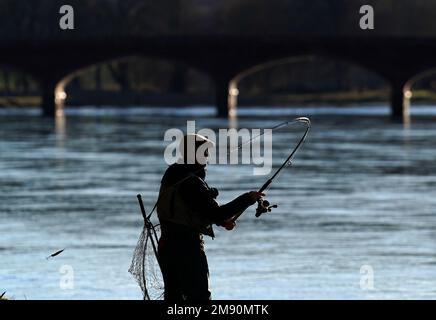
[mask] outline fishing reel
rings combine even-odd
[[[271,212],[272,208],[276,208],[278,207],[276,204],[272,205],[270,205],[269,201],[263,199],[259,199],[258,201],[257,199],[258,205],[258,206],[256,210],[256,217],[260,217],[263,213]]]

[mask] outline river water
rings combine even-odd
[[[435,299],[436,292],[436,115],[415,117],[409,127],[388,122],[386,107],[342,109],[338,108],[271,110],[266,114],[259,111],[246,111],[236,124],[240,128],[267,128],[296,116],[310,116],[313,127],[306,143],[296,155],[293,167],[286,169],[268,193],[268,199],[280,207],[257,220],[254,216],[254,207],[248,209],[233,232],[217,229],[217,238],[206,240],[213,299]],[[186,129],[186,120],[196,118],[198,128],[227,128],[230,122],[209,118],[210,108],[182,111],[176,109],[154,110],[130,109],[126,110],[106,109],[98,111],[88,108],[80,111],[68,110],[66,119],[54,124],[37,116],[32,112],[0,111],[0,291],[15,299],[141,299],[141,292],[127,271],[142,224],[135,194],[142,193],[148,211],[156,199],[161,176],[167,165],[163,162],[164,132],[170,128]],[[219,202],[226,202],[244,192],[259,188],[267,178],[253,175],[250,166],[210,165],[206,181],[220,190]],[[277,168],[303,130],[294,127],[291,131],[273,132],[273,163]],[[66,250],[50,260],[46,257],[62,248]]]

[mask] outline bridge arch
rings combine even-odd
[[[388,87],[390,83],[385,75],[369,65],[362,62],[353,60],[346,57],[337,56],[326,54],[315,54],[307,53],[273,60],[269,60],[251,66],[236,73],[228,82],[228,88],[226,91],[222,90],[223,97],[219,100],[228,102],[225,104],[221,104],[219,107],[220,115],[224,117],[228,115],[232,116],[236,115],[237,102],[240,95],[240,84],[257,73],[282,66],[289,66],[292,70],[292,65],[300,63],[307,63],[307,64],[324,62],[339,65],[344,70],[351,70],[358,75],[363,75],[377,82],[380,86],[384,86]],[[388,100],[388,94],[386,94],[386,98],[382,93],[382,99]],[[387,89],[385,93],[389,93]],[[344,75],[341,73],[340,77]]]
[[[113,84],[119,86],[119,91],[123,91],[127,88],[132,91],[127,92],[122,98],[120,93],[117,98],[119,103],[123,97],[127,97],[136,101],[140,98],[139,92],[144,89],[137,85],[132,77],[137,77],[141,75],[141,71],[145,65],[151,68],[142,79],[149,78],[158,79],[158,85],[166,84],[172,93],[185,93],[188,95],[195,95],[198,88],[193,89],[191,81],[194,79],[195,84],[200,85],[203,92],[209,90],[212,85],[208,74],[202,70],[186,62],[174,59],[156,58],[152,56],[141,54],[127,54],[116,57],[112,57],[108,59],[102,59],[78,66],[76,69],[59,78],[49,85],[46,94],[47,99],[44,105],[46,115],[62,114],[63,107],[67,104],[70,98],[69,90],[71,89],[72,83],[83,77],[89,76],[90,73],[97,72],[97,69],[103,67],[105,70],[107,80],[107,73],[111,73]],[[176,103],[180,100],[170,94],[166,91],[162,90],[169,97],[169,101]],[[98,97],[86,93],[82,101],[91,97],[95,103],[98,103]],[[114,70],[116,65],[126,67],[126,70]],[[151,100],[160,103],[157,93]],[[197,94],[195,102],[208,97],[198,97]],[[185,100],[180,103],[191,104]],[[95,76],[97,78],[103,76],[100,74]],[[156,85],[154,89],[159,89]]]
[[[403,88],[405,103],[408,109],[414,96],[414,92],[417,88],[416,87],[423,84],[429,86],[430,84],[430,88],[426,88],[436,92],[436,66],[433,66],[424,71],[417,72],[414,76],[410,77],[405,83]],[[430,83],[424,84],[424,80],[434,80]]]

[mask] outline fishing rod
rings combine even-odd
[[[306,125],[306,129],[304,133],[295,147],[286,159],[282,164],[276,171],[262,186],[258,191],[260,194],[266,190],[270,187],[272,183],[277,177],[282,170],[289,165],[293,165],[291,161],[294,155],[304,142],[309,132],[311,127],[311,123],[309,118],[305,117],[300,117],[288,122],[286,122],[279,125],[276,127],[280,127],[294,123],[302,123]],[[262,198],[258,200],[257,199],[258,205],[255,216],[258,218],[264,213],[269,212],[274,208],[279,207],[276,205],[270,205],[269,201]],[[243,212],[237,214],[233,219],[234,222],[241,216]]]

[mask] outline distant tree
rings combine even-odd
[[[106,65],[112,77],[112,79],[116,81],[116,82],[119,86],[121,91],[130,91],[130,86],[128,74],[129,74],[129,65],[128,61],[124,60],[120,60],[115,62],[109,63]]]

